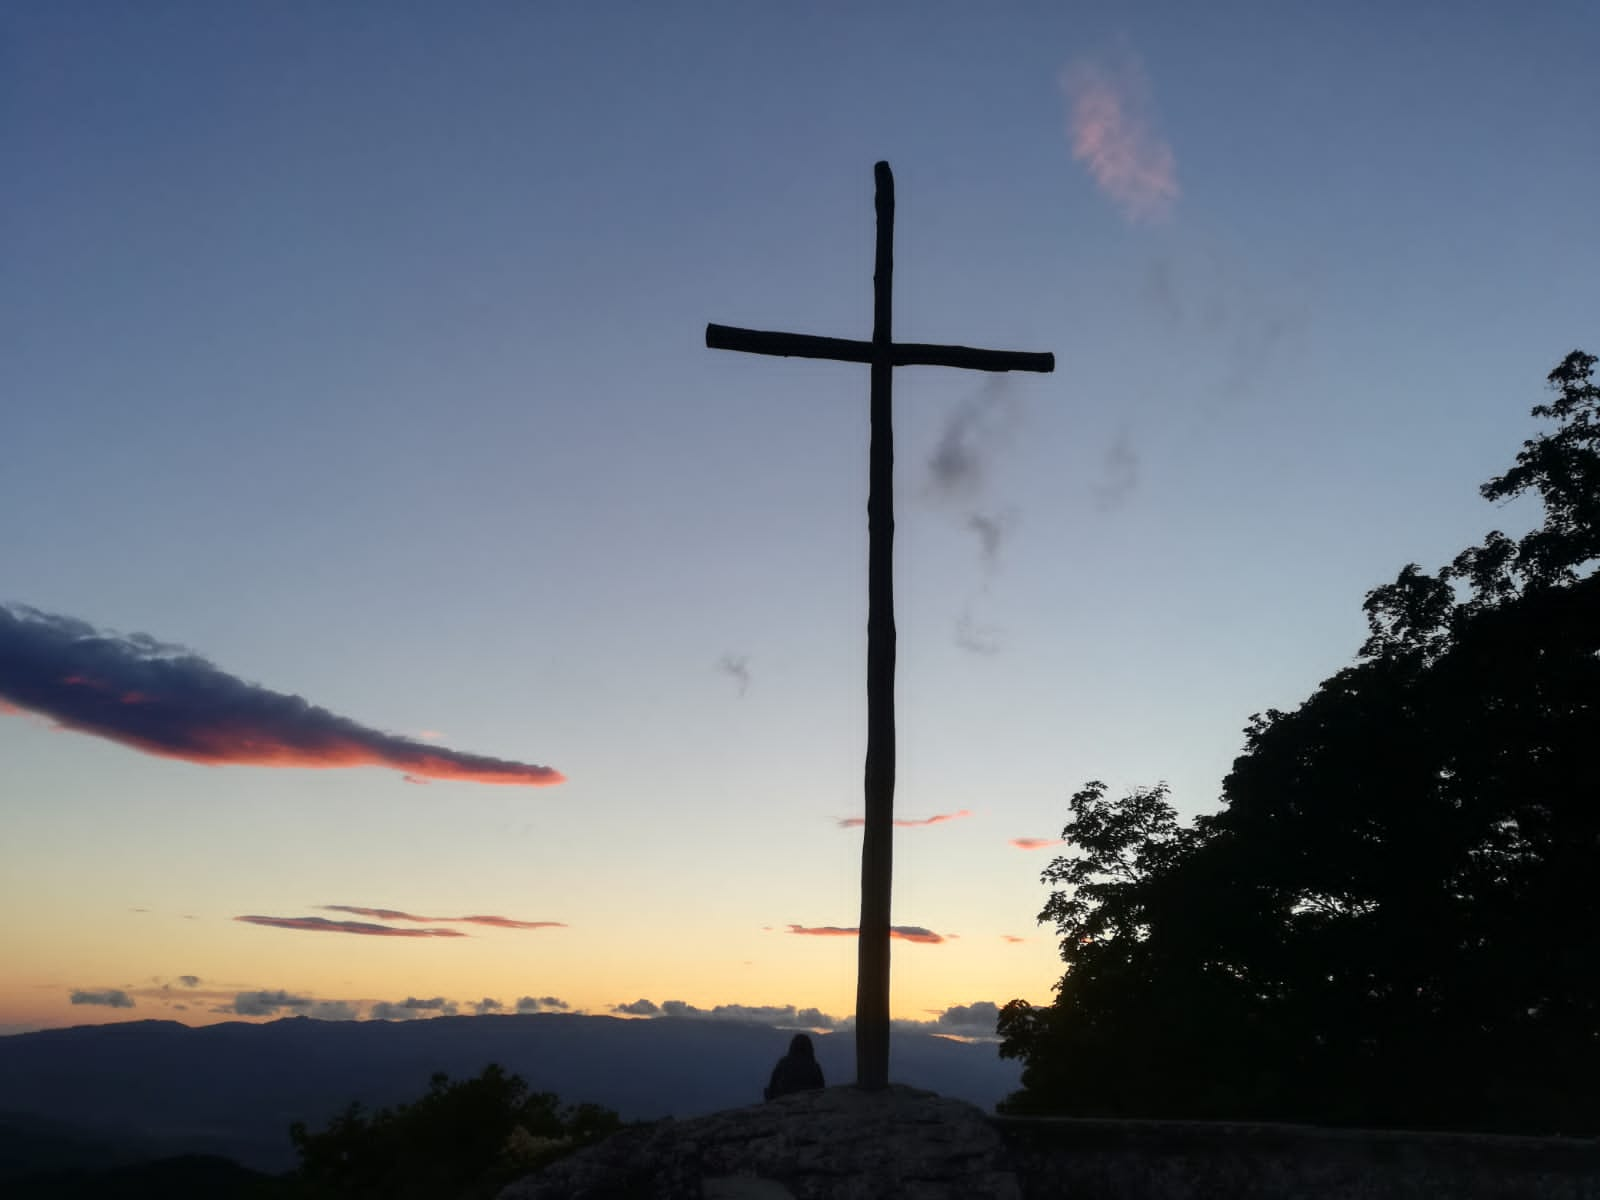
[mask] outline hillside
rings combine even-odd
[[[790,1033],[758,1025],[697,1019],[627,1020],[603,1016],[542,1014],[444,1017],[407,1022],[338,1022],[291,1018],[262,1024],[236,1022],[196,1028],[160,1020],[51,1030],[0,1038],[0,1109],[118,1133],[159,1145],[163,1154],[218,1154],[261,1170],[282,1170],[294,1164],[286,1129],[296,1119],[318,1127],[354,1099],[372,1107],[413,1100],[434,1072],[471,1076],[492,1060],[568,1102],[589,1101],[614,1109],[628,1120],[691,1116],[758,1101],[772,1065],[786,1047]],[[896,1035],[893,1046],[892,1078],[989,1108],[1018,1084],[1018,1066],[999,1059],[994,1045],[965,1044],[927,1035]],[[830,1083],[853,1078],[853,1040],[846,1034],[814,1036],[819,1061]]]

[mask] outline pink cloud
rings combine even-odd
[[[1026,942],[1025,938],[1013,935],[1001,935],[1002,940],[1011,944],[1020,944]]]
[[[1008,843],[1015,848],[1023,850],[1036,850],[1062,844],[1062,839],[1055,838],[1029,837],[1011,838]]]
[[[1102,192],[1116,204],[1130,222],[1168,218],[1179,194],[1174,152],[1157,130],[1151,110],[1148,81],[1140,64],[1127,54],[1116,66],[1080,60],[1069,65],[1060,75],[1060,86],[1069,104],[1069,129],[1073,158],[1083,164]]]
[[[919,819],[894,819],[893,826],[903,828],[926,827],[950,821],[973,816],[970,810],[963,809],[953,813],[942,813]],[[858,828],[864,825],[864,818],[860,817],[838,819],[838,828]]]

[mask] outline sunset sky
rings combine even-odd
[[[896,332],[903,339],[1056,353],[1054,375],[990,377],[926,367],[897,371],[899,742],[892,1013],[908,1021],[1019,996],[1046,1003],[1060,968],[1039,882],[1079,785],[1169,782],[1184,813],[1211,810],[1251,713],[1296,704],[1359,647],[1362,595],[1411,560],[1435,566],[1491,528],[1525,529],[1531,513],[1477,498],[1532,434],[1544,374],[1572,348],[1599,349],[1600,11],[1590,4],[1164,4],[7,4],[0,22],[0,678],[0,1032],[138,1018],[403,1017],[482,1008],[650,1013],[667,1003],[843,1018],[853,1011],[865,701],[867,368],[707,351],[706,321],[863,339],[871,335],[872,163],[889,159],[898,181]]]

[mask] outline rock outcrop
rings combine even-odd
[[[898,1085],[877,1093],[844,1086],[793,1094],[765,1104],[627,1130],[507,1187],[498,1200],[699,1200],[703,1197],[757,1200],[879,1200],[903,1196],[911,1200],[1021,1200],[1022,1193],[1001,1138],[982,1111],[969,1104]]]

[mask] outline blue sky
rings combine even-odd
[[[1569,349],[1596,344],[1597,16],[1586,4],[715,5],[124,5],[13,5],[0,19],[0,320],[8,344],[0,366],[0,599],[193,648],[228,673],[394,734],[562,771],[559,787],[407,786],[394,771],[196,766],[18,716],[0,717],[1,891],[42,916],[0,934],[0,1022],[13,1027],[176,1013],[153,982],[190,974],[228,991],[275,988],[367,1005],[413,996],[555,995],[592,1012],[641,998],[851,1010],[854,943],[785,930],[855,923],[859,835],[835,823],[858,812],[864,732],[866,369],[706,351],[706,321],[861,338],[871,333],[872,162],[887,157],[898,179],[896,330],[902,338],[1055,352],[1056,374],[995,380],[926,368],[897,376],[900,815],[973,814],[898,835],[895,921],[957,937],[895,946],[895,1015],[917,1019],[960,1003],[1047,998],[1060,964],[1036,914],[1045,855],[1007,842],[1058,834],[1076,786],[1169,781],[1184,812],[1210,809],[1252,711],[1295,704],[1360,645],[1362,594],[1412,560],[1437,564],[1488,529],[1527,524],[1475,495],[1528,435],[1543,376]],[[565,928],[427,939],[350,936],[237,923],[237,915],[308,916],[331,904],[564,922]],[[1109,102],[1119,147],[1166,172],[1154,193],[1122,190],[1082,142]],[[963,487],[938,488],[928,462],[951,437],[971,456]],[[73,989],[139,995],[132,1010],[68,1005]],[[1003,532],[986,559],[973,515]]]

